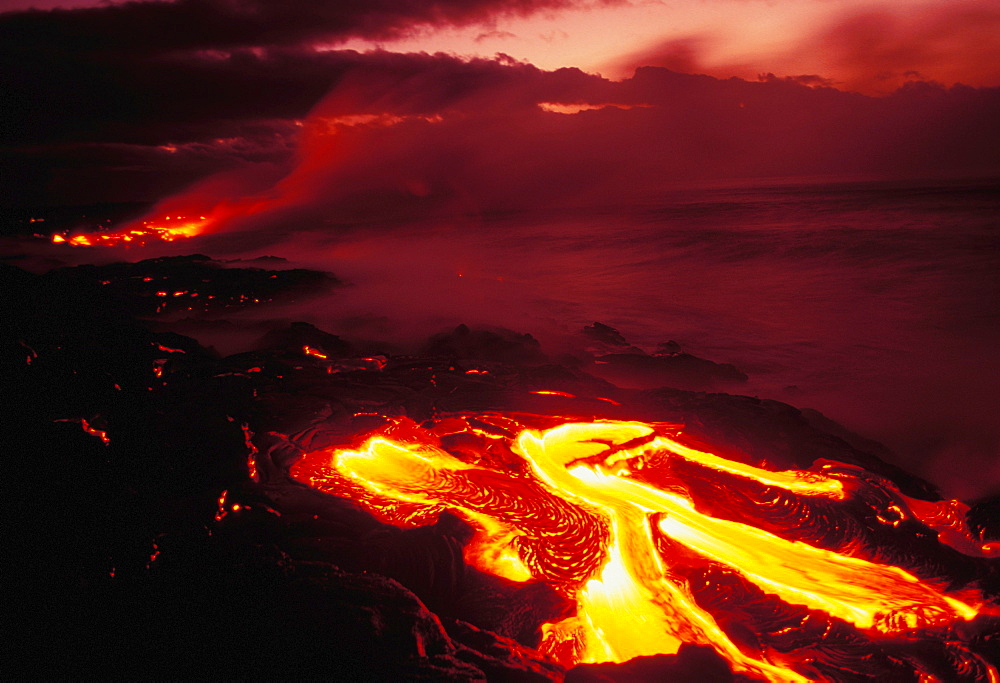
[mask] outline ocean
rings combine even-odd
[[[325,269],[350,284],[325,298],[295,307],[270,306],[229,316],[235,321],[304,320],[349,339],[389,340],[403,348],[460,323],[495,326],[533,335],[555,356],[583,327],[597,321],[615,327],[633,344],[652,352],[659,343],[674,339],[685,352],[740,368],[750,380],[727,390],[817,410],[862,436],[880,441],[893,450],[896,463],[940,486],[944,494],[969,500],[1000,491],[1000,181],[782,184],[671,190],[617,206],[560,207],[488,213],[450,212],[417,221],[361,224],[322,216],[309,223],[258,221],[255,234],[228,232],[134,249],[70,249],[44,241],[15,243],[16,250],[35,253],[35,270],[64,262],[135,260],[170,254],[203,253],[219,259],[274,255],[289,258],[290,265]]]
[[[372,336],[434,331],[461,322],[501,326],[535,335],[548,345],[596,320],[615,327],[632,343],[651,351],[659,342],[675,339],[686,352],[741,368],[751,380],[738,391],[817,410],[862,435],[886,443],[896,454],[896,462],[940,485],[946,494],[968,499],[1000,491],[1000,185],[996,182],[864,183],[677,190],[621,207],[529,211],[431,221],[405,227],[354,231],[306,259],[354,283],[316,320],[336,331],[369,319]]]

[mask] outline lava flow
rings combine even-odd
[[[821,462],[804,471],[769,471],[684,445],[677,425],[600,421],[584,423],[534,416],[458,415],[420,426],[399,418],[354,449],[327,449],[309,454],[293,468],[293,476],[329,493],[352,498],[384,522],[406,527],[431,523],[443,509],[459,514],[478,530],[465,551],[467,561],[478,569],[516,581],[542,581],[576,602],[576,615],[544,626],[540,649],[565,666],[596,662],[622,662],[638,656],[675,653],[683,642],[709,645],[727,659],[735,672],[769,680],[796,681],[830,678],[818,663],[814,645],[789,647],[786,636],[819,619],[825,626],[819,641],[833,631],[854,633],[868,641],[903,642],[936,633],[941,641],[956,641],[952,633],[985,609],[981,595],[970,589],[949,596],[935,580],[866,555],[862,543],[809,544],[788,533],[766,531],[754,522],[766,505],[732,505],[725,518],[705,512],[698,489],[720,485],[736,499],[750,491],[765,492],[764,498],[792,497],[809,523],[833,523],[831,515],[809,510],[859,504],[862,499],[891,534],[904,518],[918,525],[934,504],[923,503],[918,514],[909,508],[910,500],[889,484],[848,466]],[[739,581],[746,593],[764,594],[773,613],[757,620],[755,637],[747,638],[697,586],[699,576]],[[996,669],[972,652],[957,644],[950,655],[974,679],[997,680]],[[882,496],[866,495],[875,486]]]
[[[207,217],[167,216],[160,220],[143,220],[116,231],[83,233],[70,236],[58,232],[51,237],[52,243],[74,246],[113,246],[126,245],[143,246],[152,241],[164,241],[169,242],[193,237],[205,231],[209,222]]]

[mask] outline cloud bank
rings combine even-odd
[[[690,73],[703,73],[725,78],[733,75],[751,79],[760,74],[777,73],[783,76],[799,76],[840,89],[872,95],[889,94],[908,82],[931,81],[947,84],[962,83],[980,86],[1000,86],[1000,62],[996,59],[997,37],[1000,32],[1000,4],[994,0],[965,0],[918,7],[884,5],[845,11],[828,22],[805,31],[802,37],[790,37],[791,44],[762,54],[742,57],[720,56],[719,51],[724,47],[722,37],[711,31],[685,36],[673,36],[617,58],[609,67],[614,72],[630,72],[638,66],[659,66]]]

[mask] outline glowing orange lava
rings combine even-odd
[[[796,657],[762,641],[755,649],[736,640],[697,599],[678,568],[691,559],[724,569],[788,605],[800,606],[848,623],[873,638],[899,638],[935,630],[943,632],[978,615],[980,598],[973,594],[950,595],[904,569],[865,558],[854,548],[832,550],[785,538],[746,522],[716,517],[698,508],[681,471],[716,480],[729,491],[755,487],[817,505],[844,505],[869,482],[853,472],[820,464],[804,471],[770,471],[685,445],[676,425],[605,421],[573,422],[551,418],[487,414],[450,416],[424,428],[400,418],[355,448],[322,450],[308,455],[293,468],[293,475],[317,488],[355,500],[381,520],[404,527],[431,523],[443,509],[459,514],[478,530],[466,549],[466,560],[478,569],[516,581],[543,581],[576,602],[576,615],[544,626],[540,649],[566,666],[590,662],[622,662],[638,656],[675,653],[683,642],[709,645],[728,660],[735,671],[766,680],[803,681],[816,678],[808,657]],[[919,513],[908,509],[908,498],[894,490],[881,522],[891,527],[904,515],[927,517],[948,511],[950,503],[921,503]],[[461,449],[450,453],[443,444],[454,434],[467,436]],[[988,664],[978,662],[993,677],[997,674]],[[479,448],[468,447],[469,439],[478,440]]]
[[[69,236],[60,232],[51,236],[52,243],[74,246],[111,246],[128,245],[141,246],[154,241],[164,241],[169,242],[193,237],[204,232],[210,221],[204,215],[195,218],[183,216],[168,216],[158,220],[143,220],[117,231],[107,232],[93,232]]]
[[[320,351],[309,346],[303,346],[303,354],[313,356],[322,359],[327,359],[328,355],[323,353]]]

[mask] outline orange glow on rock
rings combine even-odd
[[[106,431],[93,427],[87,419],[83,418],[74,419],[70,418],[56,419],[55,422],[74,422],[80,424],[84,432],[93,436],[97,437],[106,445],[110,445],[110,439],[108,436]]]
[[[110,444],[110,440],[107,435],[106,431],[94,428],[90,425],[86,419],[81,419],[80,422],[83,430],[89,434],[96,436],[106,445]]]
[[[685,445],[675,425],[607,421],[579,422],[525,415],[469,414],[443,418],[437,427],[422,428],[407,419],[397,419],[355,448],[331,448],[311,453],[293,467],[293,476],[327,492],[353,499],[382,521],[403,527],[432,523],[445,508],[463,517],[477,530],[465,551],[466,561],[480,570],[516,581],[542,581],[576,602],[576,615],[544,626],[540,649],[566,666],[591,662],[622,662],[638,656],[675,653],[683,642],[712,646],[739,673],[774,681],[806,681],[812,677],[808,658],[797,659],[762,641],[758,649],[735,643],[709,610],[701,605],[675,566],[691,561],[723,567],[788,605],[802,606],[848,622],[871,637],[905,637],[935,629],[943,632],[978,615],[980,596],[967,592],[951,596],[900,567],[865,558],[856,547],[837,552],[782,537],[748,523],[719,518],[699,509],[681,472],[696,471],[699,478],[717,478],[726,489],[761,487],[829,505],[848,504],[856,490],[869,483],[862,476],[821,465],[803,471],[770,471]],[[465,441],[461,452],[450,453],[439,437],[461,432],[481,440],[475,456]],[[886,489],[895,500],[884,524],[915,514],[898,490]],[[941,512],[949,505],[925,503]]]
[[[303,354],[323,359],[327,359],[328,355],[325,354],[316,349],[309,346],[303,346]]]
[[[215,521],[220,521],[230,512],[226,509],[227,503],[228,490],[222,490],[218,499],[217,500],[217,504],[216,513],[214,517]]]
[[[119,230],[110,232],[93,232],[68,236],[56,233],[50,238],[55,244],[67,243],[72,246],[143,246],[151,242],[160,241],[169,242],[193,237],[206,231],[209,221],[203,217],[197,218],[187,218],[180,216],[175,219],[182,222],[168,225],[152,220],[139,221]],[[172,217],[165,217],[164,221],[169,221]]]

